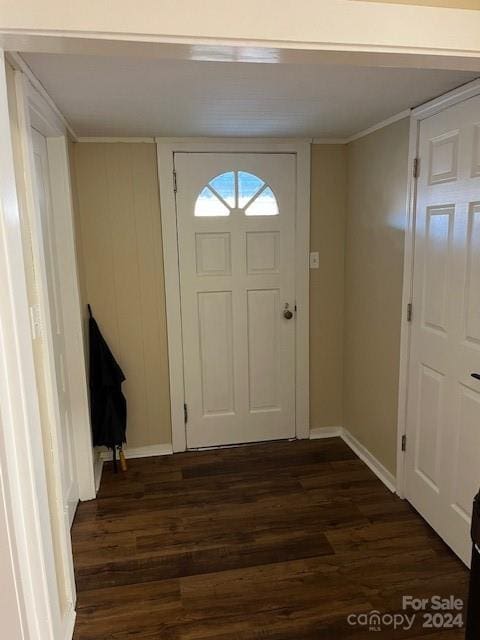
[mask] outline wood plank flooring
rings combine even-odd
[[[402,595],[427,598],[437,594],[466,598],[468,571],[409,505],[390,493],[339,438],[313,441],[279,442],[129,461],[129,472],[115,476],[109,463],[105,466],[98,500],[79,505],[72,531],[78,598],[75,640],[293,640],[394,638],[451,640],[464,637],[461,630],[424,629],[418,620],[409,631],[385,627],[374,634],[365,626],[348,624],[347,616],[373,610],[392,614],[402,612]]]

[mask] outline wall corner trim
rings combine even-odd
[[[396,478],[376,457],[345,428],[339,426],[335,427],[312,428],[310,432],[310,439],[322,439],[327,438],[340,437],[349,447],[370,469],[383,483],[392,493],[396,493]]]

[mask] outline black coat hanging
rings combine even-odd
[[[124,374],[103,337],[88,305],[89,317],[89,334],[90,368],[89,377],[93,446],[105,446],[112,449],[115,471],[116,469],[116,449],[126,443],[127,409],[126,400],[120,387],[125,380]]]

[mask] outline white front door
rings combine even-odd
[[[50,178],[46,140],[39,132],[31,128],[33,149],[35,194],[42,227],[42,234],[46,267],[49,312],[52,325],[50,329],[54,356],[55,394],[53,401],[55,415],[49,418],[59,422],[61,436],[60,457],[62,476],[62,484],[64,508],[68,514],[69,523],[72,524],[79,498],[78,484],[76,477],[70,396],[66,365],[66,349],[64,333],[61,278],[58,256],[58,243],[62,241],[56,233],[50,193]]]
[[[191,448],[295,437],[295,234],[296,158],[294,154],[204,153],[174,153],[177,182],[177,213],[183,343],[187,446]]]
[[[420,175],[418,183],[415,235],[413,298],[413,319],[409,373],[407,425],[407,498],[465,562],[469,562],[471,545],[469,534],[472,501],[480,486],[480,380],[471,374],[480,374],[480,97],[476,97],[448,109],[421,122],[419,148]]]

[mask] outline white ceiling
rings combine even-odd
[[[417,105],[473,79],[476,74],[456,71],[362,67],[341,65],[236,63],[28,53],[24,58],[79,136],[258,136],[344,138],[363,130],[408,108]]]

